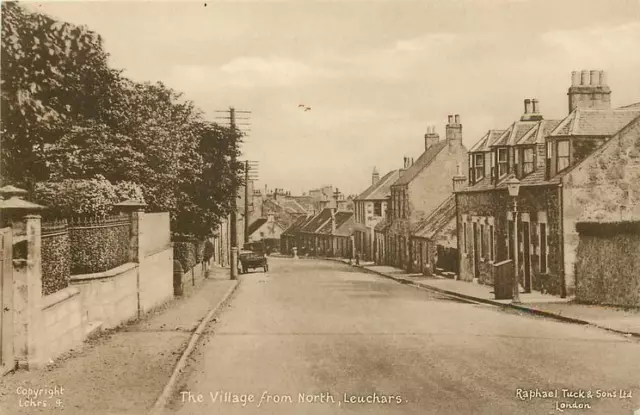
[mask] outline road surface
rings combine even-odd
[[[593,328],[554,321],[501,310],[494,307],[460,302],[389,280],[337,262],[300,259],[271,258],[269,273],[256,272],[242,276],[242,282],[229,306],[209,328],[170,406],[171,412],[182,414],[301,414],[556,414],[561,413],[630,414],[640,406],[640,342]]]

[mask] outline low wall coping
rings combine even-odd
[[[103,272],[87,274],[82,274],[74,275],[70,276],[70,282],[77,282],[102,279],[114,277],[118,275],[126,272],[139,266],[137,263],[130,262]]]
[[[173,248],[173,246],[172,245],[168,245],[161,248],[153,250],[149,252],[144,255],[146,257],[150,257],[158,254],[163,253],[168,250],[172,250]]]
[[[65,300],[80,294],[80,289],[76,287],[72,287],[70,286],[58,291],[54,293],[43,297],[42,310],[49,308]]]

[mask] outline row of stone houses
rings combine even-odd
[[[547,119],[541,113],[538,99],[525,99],[523,115],[505,128],[491,129],[468,151],[462,143],[462,126],[459,115],[449,116],[445,139],[441,141],[432,126],[425,136],[425,152],[415,161],[405,158],[403,169],[391,171],[382,177],[374,170],[371,186],[355,198],[354,245],[363,258],[415,272],[428,273],[438,268],[457,274],[459,279],[493,285],[498,267],[518,258],[518,274],[524,291],[539,290],[563,296],[572,295],[575,288],[574,264],[578,238],[574,224],[579,220],[629,214],[638,206],[633,187],[640,177],[636,170],[640,165],[640,103],[612,109],[611,94],[604,71],[574,71],[568,93],[568,115]],[[508,183],[516,183],[519,192],[515,200],[519,209],[513,213],[514,199],[508,195]]]
[[[640,161],[637,154],[640,143],[640,104],[611,108],[611,94],[604,71],[574,71],[568,94],[568,115],[557,119],[545,119],[539,110],[537,99],[525,100],[524,114],[504,131],[490,130],[469,152],[469,186],[456,194],[460,279],[493,284],[498,264],[518,257],[518,274],[524,291],[540,290],[563,296],[571,296],[575,289],[575,252],[579,241],[575,225],[578,220],[604,218],[630,211],[637,205],[630,190],[629,177]],[[515,198],[519,213],[513,214],[513,200],[507,189],[507,182],[516,178],[519,182],[519,195]],[[607,159],[595,158],[603,152],[612,153]],[[516,219],[517,245],[514,240],[514,215]]]
[[[352,236],[354,228],[354,215],[352,211],[340,210],[336,207],[328,207],[323,209],[318,213],[300,217],[288,228],[281,235],[281,244],[280,249],[282,253],[292,255],[295,247],[298,255],[326,256],[331,257],[351,257],[353,250]]]

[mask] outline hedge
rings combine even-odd
[[[576,225],[577,232],[583,235],[594,236],[613,236],[621,234],[640,234],[640,221],[626,221],[607,222],[578,222]]]

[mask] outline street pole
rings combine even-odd
[[[513,200],[514,205],[513,209],[514,231],[513,240],[514,238],[514,253],[514,273],[513,290],[512,303],[520,303],[519,290],[519,262],[518,253],[519,249],[518,244],[518,219],[517,200],[515,196]]]
[[[246,245],[249,241],[249,171],[250,167],[248,159],[245,163],[245,187],[244,210],[244,242]]]
[[[238,276],[238,270],[237,266],[238,258],[237,220],[237,178],[234,170],[232,186],[232,196],[230,221],[231,229],[230,236],[231,242],[230,275],[230,280],[236,280]],[[235,117],[235,108],[229,107],[230,125],[232,137],[233,150],[231,158],[233,170],[235,168],[237,158],[236,151],[237,135]]]

